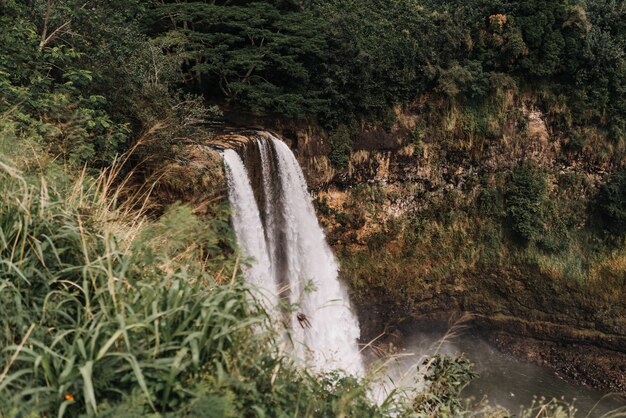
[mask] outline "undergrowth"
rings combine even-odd
[[[530,166],[523,165],[509,173],[498,173],[496,182],[492,185],[478,183],[461,190],[422,192],[413,185],[396,185],[386,189],[375,185],[358,187],[346,193],[341,201],[324,200],[326,207],[323,215],[331,237],[342,257],[342,273],[358,299],[367,298],[373,288],[384,289],[391,299],[409,306],[426,292],[449,293],[450,285],[493,272],[510,272],[527,277],[527,282],[543,283],[554,289],[570,289],[566,292],[553,295],[577,306],[588,303],[606,303],[619,310],[624,296],[623,267],[625,262],[623,239],[619,231],[615,234],[594,223],[594,199],[574,194],[581,188],[581,181],[573,174],[554,179]],[[572,187],[553,187],[563,182],[575,183]],[[347,222],[343,219],[362,219],[361,223]],[[457,286],[455,292],[465,289]]]

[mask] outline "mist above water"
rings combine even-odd
[[[474,364],[474,370],[480,375],[463,392],[463,397],[470,397],[477,401],[487,399],[490,405],[503,407],[515,414],[542,398],[547,400],[558,399],[573,404],[577,411],[576,417],[601,417],[608,412],[626,407],[626,399],[615,395],[610,395],[586,386],[573,384],[561,378],[548,369],[535,364],[522,361],[497,349],[476,331],[471,329],[461,330],[446,337],[447,331],[439,324],[423,323],[417,325],[401,338],[400,349],[401,357],[389,370],[389,377],[409,386],[415,378],[415,365],[421,363],[423,359],[438,354],[457,357],[462,355]]]

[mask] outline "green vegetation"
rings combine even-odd
[[[461,391],[477,376],[472,370],[473,365],[468,360],[462,359],[455,360],[437,355],[430,359],[425,361],[429,371],[426,375],[425,379],[430,385],[430,390],[415,400],[416,408],[426,410],[430,416],[453,416],[462,414],[464,407],[461,402]]]
[[[613,176],[607,184],[603,185],[598,194],[596,204],[600,217],[598,218],[604,222],[603,227],[607,229],[609,233],[622,238],[626,232],[626,171],[620,171]]]
[[[523,101],[541,108],[552,127],[568,137],[571,151],[585,147],[583,131],[590,127],[615,151],[622,149],[626,129],[624,8],[622,1],[504,1],[496,0],[447,1],[405,0],[302,1],[298,0],[184,1],[63,2],[39,0],[26,3],[6,0],[0,3],[2,34],[0,52],[1,109],[44,138],[52,151],[80,163],[87,162],[105,165],[131,145],[132,139],[163,121],[175,119],[193,102],[193,93],[230,110],[245,109],[260,113],[316,121],[333,132],[367,121],[389,129],[395,116],[394,105],[410,106],[426,117],[416,136],[443,128],[446,137],[483,140],[496,137],[511,110],[511,103]],[[220,116],[218,108],[197,108],[193,117],[183,118],[185,127]],[[195,131],[162,133],[163,140],[184,137]]]
[[[124,146],[129,139],[131,125],[113,114],[113,107],[122,103],[112,103],[119,92],[108,94],[106,90],[112,90],[116,75],[121,73],[114,68],[128,58],[132,45],[131,34],[123,28],[125,13],[132,13],[121,2],[116,10],[99,7],[88,11],[77,2],[62,3],[37,1],[27,5],[23,2],[3,1],[0,5],[0,25],[2,29],[0,53],[0,85],[2,89],[0,108],[4,116],[19,122],[18,129],[28,131],[39,136],[54,153],[80,163],[87,161],[103,164],[111,160]]]
[[[337,130],[330,135],[331,152],[329,157],[331,162],[335,167],[342,168],[346,168],[348,165],[349,159],[352,152],[352,141],[350,137],[350,133],[347,126],[342,124],[337,129]]]
[[[543,235],[545,225],[544,214],[546,195],[546,184],[543,174],[533,167],[526,164],[518,166],[512,173],[511,177],[507,185],[506,196],[506,205],[508,213],[508,219],[514,233],[525,243],[533,242]]]
[[[149,3],[140,1],[86,2],[71,1],[67,2],[37,0],[32,2],[0,1],[0,109],[3,119],[15,122],[17,131],[26,132],[52,153],[72,163],[94,168],[108,166],[118,154],[127,150],[141,133],[150,132],[158,136],[160,150],[169,148],[168,142],[198,133],[197,125],[220,114],[217,108],[205,106],[201,101],[176,87],[185,80],[180,68],[181,58],[163,53],[167,47],[161,39],[149,39],[139,30]]]
[[[507,122],[524,123],[514,108],[523,101],[541,109],[552,127],[565,135],[566,152],[576,154],[601,143],[592,160],[619,164],[626,133],[626,11],[622,1],[473,1],[293,0],[184,1],[0,0],[0,366],[0,416],[9,416],[321,416],[417,416],[456,415],[499,416],[488,408],[466,405],[459,390],[474,376],[467,361],[439,358],[429,364],[426,387],[418,394],[397,394],[378,406],[368,399],[370,377],[360,380],[340,372],[313,376],[286,353],[282,334],[242,281],[237,249],[217,187],[220,180],[185,177],[190,169],[175,145],[211,135],[210,124],[222,117],[222,111],[251,111],[265,115],[309,120],[329,129],[332,165],[347,168],[357,127],[380,127],[392,132],[400,104],[420,114],[412,139],[419,147],[432,136],[447,141],[451,150],[470,151],[499,136]],[[623,301],[625,253],[619,242],[625,231],[624,175],[618,173],[596,198],[597,221],[611,234],[599,234],[592,222],[585,223],[586,203],[546,186],[558,182],[579,188],[580,178],[547,179],[541,171],[525,164],[488,187],[425,197],[426,204],[391,220],[383,216],[382,206],[392,198],[381,189],[362,185],[340,212],[326,204],[325,211],[352,234],[345,242],[354,243],[357,229],[373,226],[358,251],[350,251],[345,264],[355,291],[365,293],[378,286],[409,305],[425,287],[437,292],[446,279],[489,267],[509,271],[521,268],[579,291],[570,297],[596,295],[595,304]],[[173,203],[198,186],[212,196],[200,208]],[[570,416],[560,405],[537,408],[544,416]],[[510,245],[506,221],[524,245]],[[150,190],[161,200],[151,207]]]
[[[312,72],[320,62],[324,61],[327,53],[324,34],[325,21],[302,11],[292,2],[256,1],[229,2],[177,1],[158,4],[151,12],[152,20],[151,31],[163,37],[169,48],[182,58],[187,84],[196,90],[226,99],[259,112],[275,111],[287,116],[298,116],[304,113],[315,114],[321,111],[324,102],[312,84]]]
[[[208,3],[191,1],[164,2],[150,11],[148,22],[149,33],[162,37],[173,54],[183,58],[187,86],[209,98],[263,112],[275,112],[287,116],[314,116],[326,127],[334,128],[355,118],[385,121],[394,105],[411,103],[427,97],[430,106],[441,108],[462,108],[473,121],[466,126],[485,136],[498,116],[497,97],[530,94],[556,127],[564,131],[594,124],[612,141],[623,141],[626,123],[624,32],[624,8],[621,1],[503,1],[499,0],[445,1],[408,0],[391,2],[378,0],[328,1],[220,1]]]

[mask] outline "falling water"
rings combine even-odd
[[[278,296],[277,287],[272,275],[271,265],[264,236],[264,231],[258,208],[245,166],[237,153],[232,150],[225,150],[223,156],[225,164],[229,198],[232,210],[232,219],[238,243],[245,255],[253,259],[249,265],[244,266],[245,276],[257,291],[266,308],[277,307]]]
[[[285,258],[291,293],[291,303],[300,307],[302,311],[311,320],[311,328],[301,326],[295,314],[292,315],[292,328],[297,342],[296,351],[301,357],[312,359],[313,363],[322,368],[341,368],[356,374],[362,374],[362,364],[357,342],[360,332],[358,323],[350,307],[348,298],[338,279],[338,265],[325,239],[325,235],[318,222],[302,171],[294,155],[286,144],[275,138],[271,138],[276,154],[281,183],[282,210],[285,220],[283,225],[286,244]]]
[[[264,222],[265,226],[264,230],[271,266],[270,266],[272,278],[279,287],[280,283],[276,280],[278,272],[277,261],[279,257],[277,253],[279,246],[276,239],[279,239],[277,227],[277,218],[279,215],[276,210],[275,200],[276,196],[272,174],[274,171],[272,168],[272,161],[270,157],[271,150],[266,142],[261,138],[257,138],[257,145],[259,149],[259,154],[261,163],[263,184],[264,208]]]
[[[263,216],[259,211],[245,168],[234,151],[225,152],[230,198],[233,209],[233,222],[240,245],[247,253],[259,261],[245,274],[254,285],[269,288],[268,283],[258,275],[265,273],[275,288],[285,285],[289,288],[286,294],[293,309],[288,313],[295,355],[320,372],[339,368],[356,375],[363,375],[363,366],[357,343],[360,332],[358,322],[351,309],[346,291],[338,280],[338,266],[317,219],[302,171],[294,155],[286,144],[274,137],[267,139],[258,137],[259,161],[252,162],[261,166],[263,178]],[[297,318],[303,315],[308,319],[309,325]],[[275,301],[280,297],[277,290],[274,294]]]

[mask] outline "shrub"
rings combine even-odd
[[[612,235],[618,237],[623,237],[626,233],[626,170],[622,170],[614,174],[607,183],[600,188],[596,200],[596,212],[602,226]]]
[[[345,168],[348,166],[349,160],[352,150],[352,141],[347,126],[342,124],[330,136],[331,151],[330,156],[330,160],[333,165],[338,168]]]
[[[547,186],[544,174],[537,168],[529,164],[524,163],[515,168],[511,175],[507,186],[506,195],[506,206],[509,224],[514,234],[522,243],[526,244],[537,240],[545,229],[545,211],[544,204],[546,200],[546,196]]]
[[[416,411],[430,417],[439,416],[461,416],[468,412],[462,406],[460,394],[463,390],[477,375],[473,370],[473,365],[469,360],[461,358],[453,358],[437,355],[432,358],[425,361],[425,365],[427,369],[425,380],[429,383],[428,390],[417,396],[414,402],[414,407]]]
[[[503,240],[501,224],[497,222],[489,222],[479,226],[480,237],[480,241],[482,244],[480,262],[486,265],[491,265],[496,264],[500,261],[502,244],[503,244]]]
[[[500,218],[503,213],[503,204],[502,200],[501,195],[497,188],[487,187],[482,189],[478,197],[477,203],[479,210],[484,214],[493,217]]]

